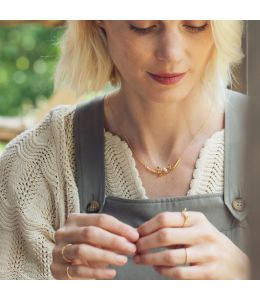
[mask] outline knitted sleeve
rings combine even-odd
[[[0,279],[52,279],[50,268],[52,257],[51,253],[54,246],[53,233],[64,224],[67,214],[79,209],[74,203],[77,196],[70,162],[68,158],[66,131],[66,115],[68,115],[68,108],[62,107],[54,110],[46,116],[43,122],[34,128],[23,133],[9,143],[5,151],[0,157]],[[67,131],[71,131],[71,125]]]

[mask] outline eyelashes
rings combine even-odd
[[[152,29],[156,26],[153,26],[145,28],[136,27],[131,24],[129,24],[129,29],[135,32],[140,33],[147,33],[151,31],[152,31]]]
[[[198,27],[189,25],[182,25],[190,31],[193,32],[200,32],[206,30],[206,29],[209,25],[210,24],[206,23],[203,25]]]
[[[151,26],[146,28],[142,28],[134,26],[131,24],[129,24],[129,29],[140,34],[144,34],[148,33],[152,31],[156,28],[156,25]],[[192,33],[197,33],[206,30],[209,25],[208,23],[203,24],[205,25],[199,26],[183,25],[184,28],[188,30],[188,31]]]
[[[130,24],[129,25],[129,29],[135,32],[140,33],[147,33],[151,31],[152,31],[153,28],[155,28],[155,26],[148,27],[146,28],[142,28],[136,27]]]

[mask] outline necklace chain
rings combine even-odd
[[[196,132],[191,140],[185,148],[179,157],[174,163],[166,165],[168,166],[166,167],[160,167],[158,166],[155,168],[150,167],[146,164],[141,161],[138,157],[134,151],[132,146],[128,139],[124,134],[123,136],[124,140],[128,143],[129,147],[137,161],[148,171],[160,177],[168,174],[177,168],[182,159],[181,159],[184,154],[199,133],[204,127],[207,123],[211,114],[213,103],[212,103],[209,114],[205,121],[204,121]],[[111,111],[113,116],[115,116],[111,106],[108,100],[106,101]]]

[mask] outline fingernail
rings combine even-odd
[[[126,256],[118,255],[116,257],[116,261],[119,263],[126,263],[127,261],[127,257]]]
[[[107,269],[106,271],[105,269],[105,274],[108,278],[112,277],[112,278],[116,276],[116,270],[112,269]]]
[[[126,248],[128,251],[135,252],[136,250],[136,246],[134,244],[128,243],[126,244]]]
[[[130,241],[135,241],[139,239],[139,234],[137,230],[133,231],[130,231],[129,234],[129,238],[132,240]]]

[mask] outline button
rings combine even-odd
[[[91,213],[93,213],[98,212],[98,211],[100,207],[100,203],[98,201],[94,200],[93,200],[87,205],[86,212]]]
[[[232,205],[235,210],[240,212],[244,210],[245,206],[245,204],[242,198],[236,198],[232,201]]]

